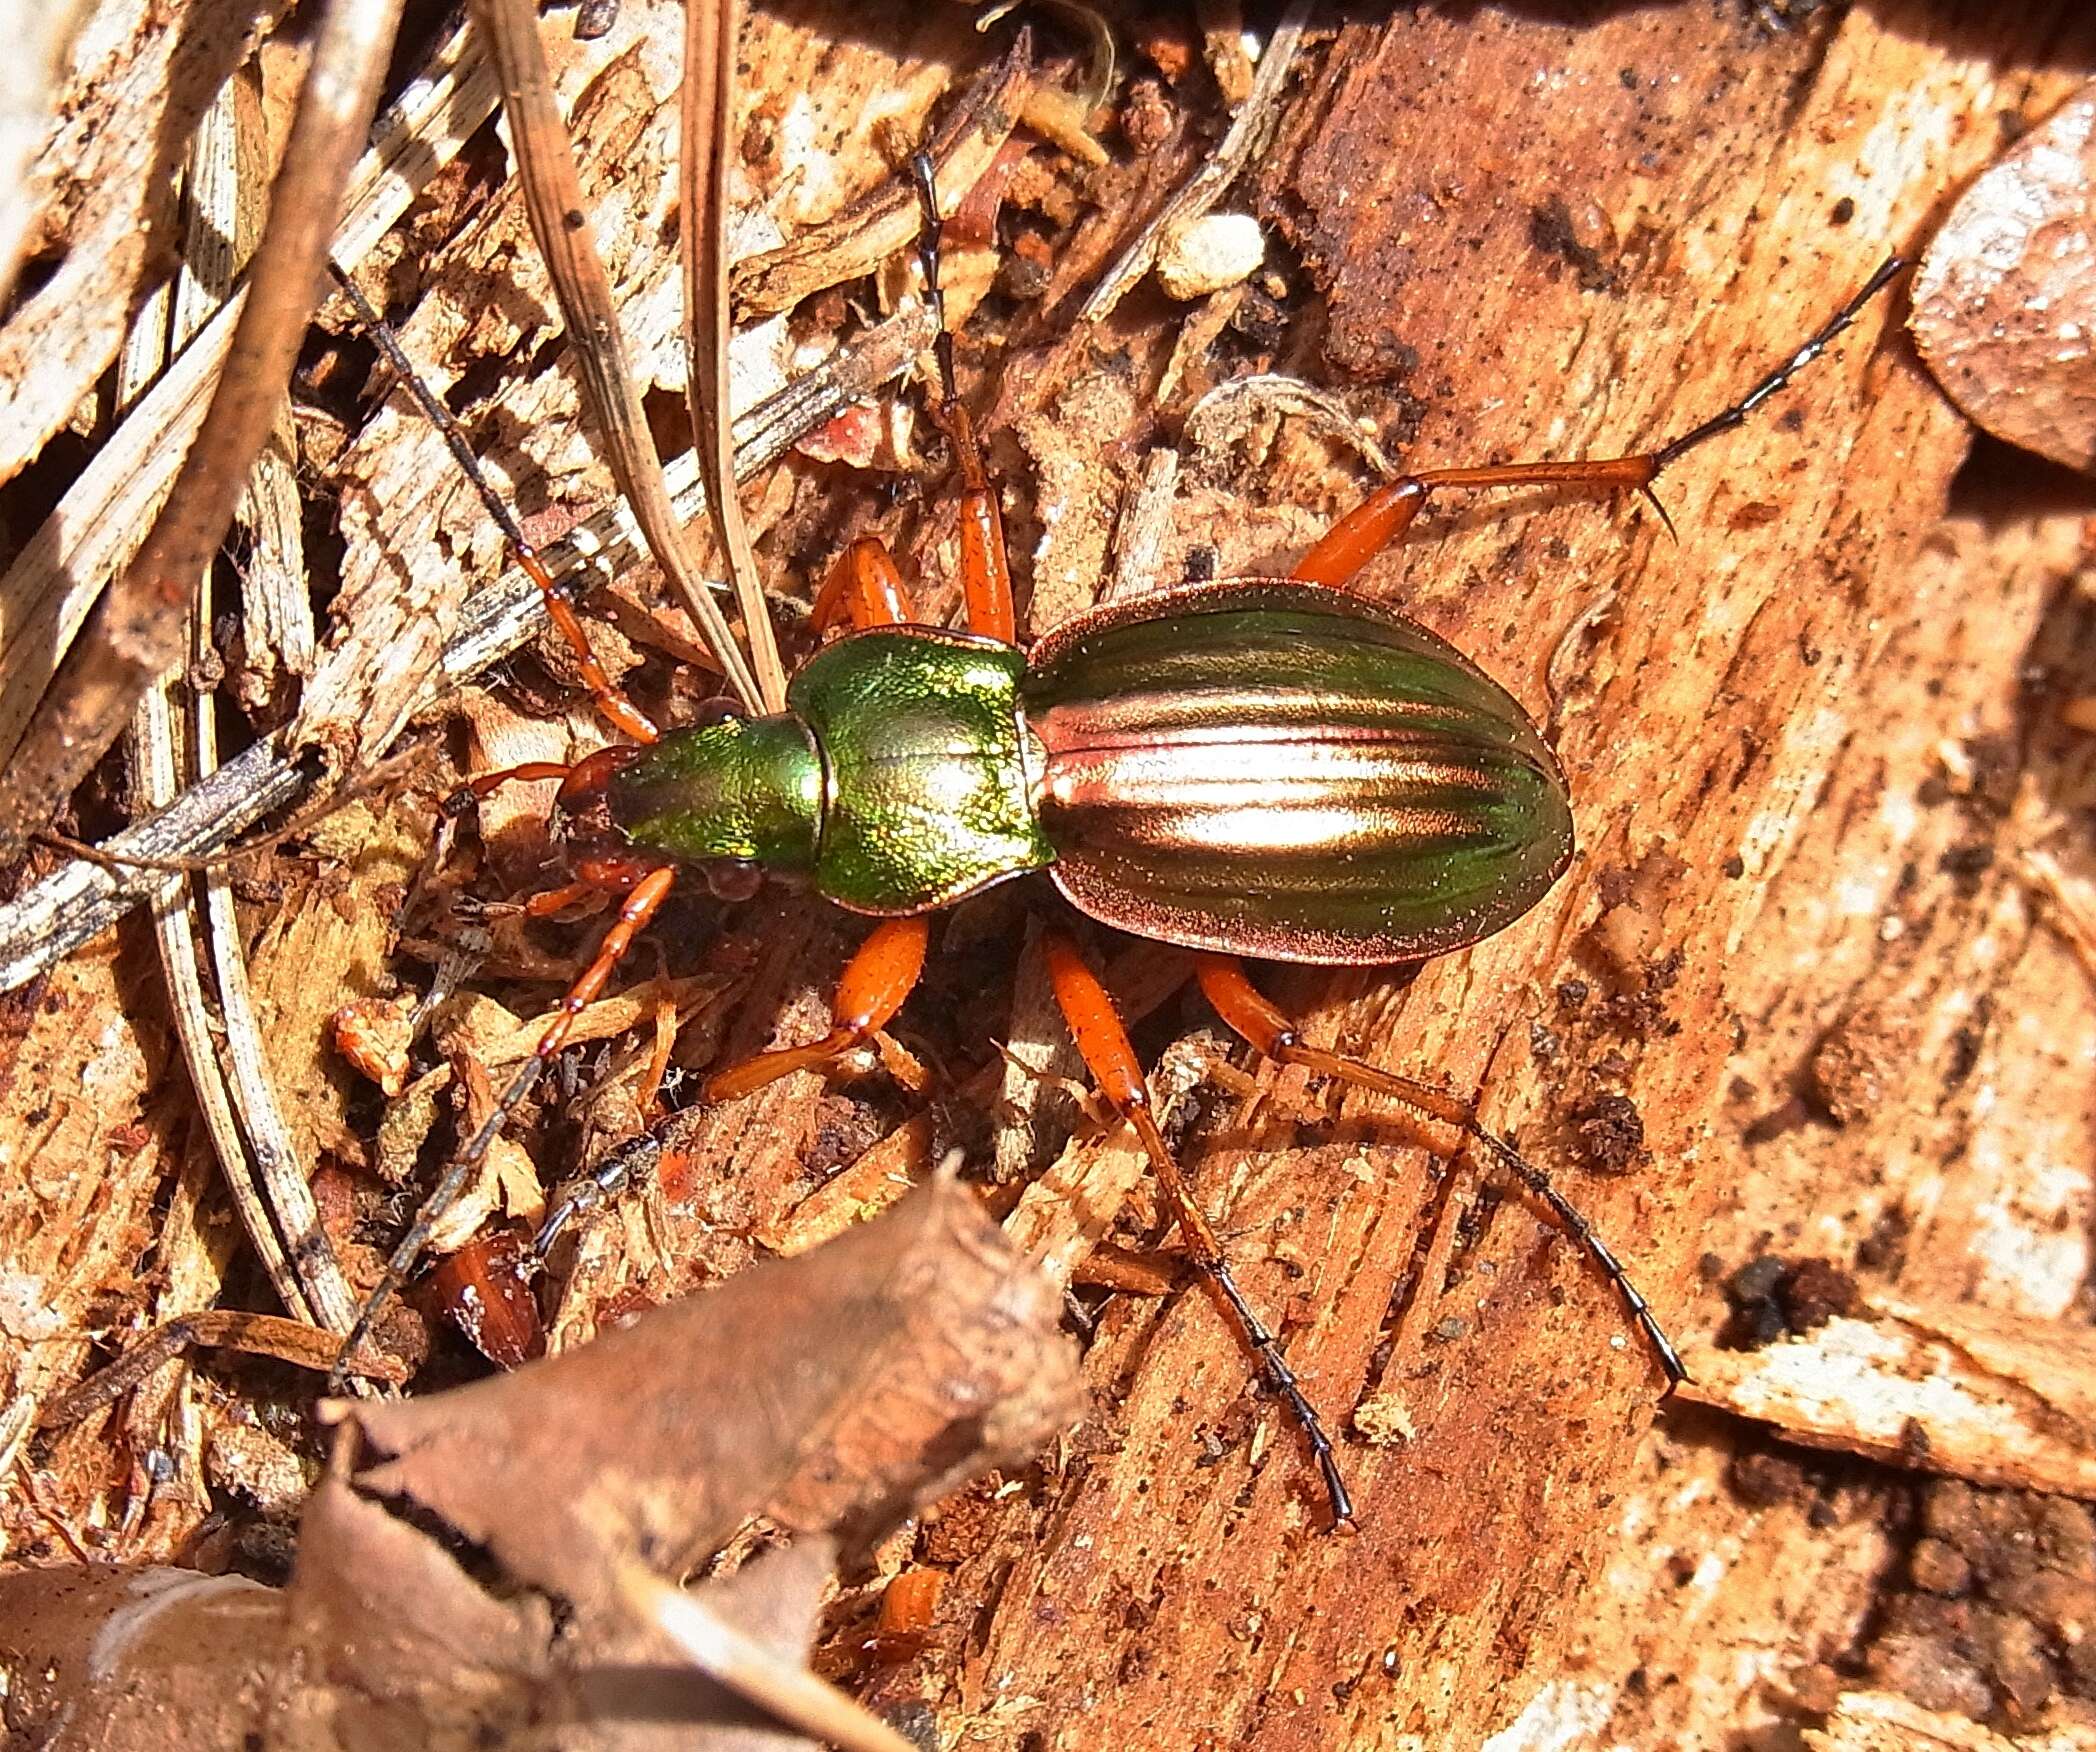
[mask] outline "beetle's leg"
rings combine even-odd
[[[1058,931],[1043,937],[1052,989],[1081,1054],[1108,1101],[1136,1129],[1191,1258],[1228,1305],[1272,1389],[1282,1398],[1301,1428],[1328,1493],[1335,1525],[1351,1525],[1355,1513],[1328,1435],[1277,1343],[1238,1287],[1214,1229],[1197,1206],[1152,1113],[1146,1081],[1124,1025],[1106,989],[1069,938]]]
[[[1298,1065],[1395,1099],[1431,1122],[1420,1128],[1421,1141],[1438,1154],[1453,1155],[1449,1133],[1481,1146],[1494,1162],[1514,1174],[1585,1251],[1614,1286],[1656,1356],[1671,1388],[1687,1378],[1685,1367],[1643,1295],[1582,1213],[1552,1184],[1547,1175],[1478,1123],[1470,1105],[1443,1091],[1357,1060],[1306,1045],[1288,1018],[1253,986],[1240,961],[1233,957],[1203,952],[1197,958],[1197,976],[1203,992],[1225,1023],[1263,1054],[1281,1063]]]
[[[412,1274],[435,1225],[463,1192],[497,1135],[528,1094],[547,1064],[562,1050],[577,1017],[600,992],[631,943],[666,899],[674,882],[675,870],[631,855],[602,855],[586,861],[579,874],[603,887],[628,890],[616,920],[607,931],[593,960],[564,995],[558,1013],[543,1031],[533,1053],[497,1101],[491,1113],[449,1165],[388,1258],[378,1282],[361,1307],[330,1376],[330,1391],[338,1390],[347,1359],[359,1349],[387,1300]]]
[[[929,918],[921,916],[886,919],[873,930],[843,970],[833,1005],[833,1026],[829,1034],[811,1044],[760,1053],[715,1073],[705,1084],[705,1099],[721,1102],[745,1095],[791,1072],[823,1066],[862,1045],[893,1018],[921,977],[929,941]]]
[[[1016,613],[998,493],[986,470],[969,415],[958,394],[952,333],[947,325],[940,277],[939,224],[933,166],[929,155],[921,151],[912,156],[911,168],[918,190],[923,220],[917,248],[929,299],[937,321],[936,357],[940,378],[940,398],[933,415],[952,448],[962,482],[959,521],[961,575],[969,631],[1010,644],[1016,637]]]
[[[913,604],[895,563],[884,542],[874,535],[857,538],[839,555],[811,609],[811,625],[818,635],[826,632],[841,619],[847,619],[854,630],[910,623],[914,618]]]
[[[508,507],[488,481],[449,408],[429,388],[406,355],[393,332],[350,277],[338,269],[333,275],[375,345],[438,433],[526,573],[540,592],[553,626],[577,658],[581,676],[604,719],[633,742],[654,743],[660,734],[650,719],[614,684],[591,649],[567,586],[553,579]]]
[[[920,916],[885,920],[871,932],[842,973],[833,1005],[834,1026],[828,1035],[808,1045],[760,1053],[715,1073],[704,1086],[704,1098],[711,1103],[746,1095],[791,1072],[818,1068],[861,1046],[895,1016],[921,976],[929,940],[929,919]],[[611,1152],[593,1172],[562,1187],[543,1221],[534,1247],[543,1260],[564,1229],[576,1218],[620,1196],[660,1150],[645,1139]]]
[[[811,1044],[759,1053],[714,1073],[703,1088],[706,1101],[724,1101],[748,1094],[793,1071],[818,1068],[859,1047],[895,1016],[921,976],[929,940],[928,917],[886,919],[869,934],[842,973],[833,1005],[834,1026],[828,1035]],[[643,1142],[610,1153],[594,1172],[563,1187],[543,1221],[535,1245],[542,1260],[569,1222],[621,1195],[631,1183],[636,1166],[651,1160],[654,1150]]]
[[[1435,490],[1560,485],[1600,497],[1631,489],[1646,494],[1665,521],[1667,515],[1649,489],[1662,470],[1706,440],[1742,425],[1745,418],[1821,354],[1906,265],[1894,256],[1808,341],[1723,412],[1649,452],[1624,457],[1558,462],[1527,462],[1425,471],[1392,478],[1346,515],[1308,551],[1290,574],[1298,580],[1341,587],[1404,532]]]
[[[688,1159],[683,1151],[668,1148],[655,1132],[644,1132],[608,1150],[590,1170],[558,1187],[532,1244],[535,1256],[543,1265],[562,1232],[572,1221],[622,1197],[638,1181],[651,1173],[659,1182],[674,1178],[678,1166]]]
[[[598,884],[585,880],[579,880],[557,888],[540,891],[529,896],[523,904],[522,911],[526,917],[537,919],[549,918],[583,902],[593,902],[591,911],[601,910],[607,899],[607,891]]]

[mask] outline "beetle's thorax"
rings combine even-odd
[[[810,876],[818,892],[851,910],[890,915],[928,911],[1004,878],[1047,865],[1054,853],[1038,827],[1031,793],[1041,780],[1041,754],[1024,726],[1019,697],[1025,658],[1009,644],[921,627],[874,629],[832,642],[799,669],[787,690],[788,713],[674,732],[633,760],[612,780],[611,815],[632,844],[682,859],[732,859]]]

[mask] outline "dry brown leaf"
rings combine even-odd
[[[1019,1270],[971,1194],[944,1180],[827,1247],[746,1275],[537,1367],[422,1401],[334,1407],[386,1459],[362,1475],[367,1489],[411,1500],[491,1550],[517,1577],[582,1602],[601,1601],[601,1538],[587,1511],[611,1504],[658,1569],[701,1558],[756,1509],[788,1528],[841,1528],[848,1539],[920,1492],[926,1501],[951,1486],[941,1453],[1020,1454],[1078,1410],[1074,1365],[1057,1333],[1057,1295],[1040,1276]],[[517,1477],[533,1480],[528,1502],[518,1501]]]
[[[749,1633],[803,1657],[837,1551],[864,1550],[908,1516],[989,1466],[1028,1455],[1079,1407],[1075,1358],[1058,1329],[1059,1295],[1006,1247],[972,1195],[947,1178],[832,1246],[746,1274],[560,1359],[416,1403],[335,1406],[346,1442],[304,1518],[295,1573],[287,1590],[163,1569],[43,1570],[0,1577],[0,1673],[11,1729],[39,1743],[134,1747],[554,1744],[572,1747],[737,1746],[749,1710],[723,1707],[620,1602],[612,1576],[621,1559],[680,1575],[756,1513],[805,1538],[805,1547],[716,1587],[714,1605]],[[427,1530],[436,1523],[484,1548],[523,1587],[489,1591]],[[353,1478],[350,1459],[372,1443],[390,1456]]]
[[[2091,84],[2007,153],[1966,191],[1928,248],[1914,285],[1912,330],[1923,357],[1946,392],[1974,421],[1995,436],[2075,469],[2096,470],[2096,84]]]

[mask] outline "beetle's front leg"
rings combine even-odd
[[[833,1025],[829,1034],[809,1045],[765,1051],[717,1072],[705,1084],[704,1095],[709,1102],[729,1100],[752,1092],[793,1071],[818,1068],[833,1062],[866,1042],[895,1016],[922,975],[929,939],[929,918],[919,916],[886,919],[874,929],[845,967],[833,1005]]]
[[[1641,1292],[1583,1214],[1534,1166],[1502,1139],[1480,1126],[1470,1105],[1441,1090],[1354,1059],[1306,1045],[1294,1025],[1252,985],[1241,962],[1229,956],[1201,952],[1197,957],[1197,976],[1203,992],[1225,1023],[1263,1054],[1281,1063],[1298,1065],[1395,1099],[1423,1117],[1420,1140],[1438,1154],[1451,1154],[1465,1142],[1481,1146],[1493,1162],[1514,1174],[1579,1244],[1616,1289],[1657,1357],[1670,1389],[1688,1378],[1684,1364]]]
[[[624,895],[618,915],[605,934],[594,958],[569,988],[524,1065],[496,1101],[492,1111],[447,1168],[386,1260],[380,1279],[361,1306],[330,1374],[330,1391],[338,1391],[350,1358],[360,1349],[376,1318],[393,1293],[410,1278],[439,1220],[455,1204],[511,1115],[521,1106],[542,1073],[564,1047],[575,1020],[597,996],[632,943],[667,898],[675,881],[675,869],[635,854],[602,854],[587,861],[581,872],[587,885]]]
[[[953,337],[947,325],[940,275],[940,222],[931,158],[920,150],[910,161],[923,215],[917,251],[938,326],[936,351],[941,393],[932,415],[949,442],[962,482],[959,511],[960,569],[969,631],[1010,644],[1016,637],[1016,609],[996,483],[988,473],[967,409],[960,399],[955,375]]]
[[[915,619],[913,604],[892,555],[880,537],[868,535],[856,539],[838,557],[812,607],[810,619],[815,633],[822,634],[842,620],[854,630],[911,623]]]

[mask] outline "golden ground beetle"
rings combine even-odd
[[[1811,339],[1724,412],[1658,448],[1625,457],[1436,469],[1392,477],[1315,543],[1286,578],[1235,578],[1171,588],[1083,613],[1021,649],[998,500],[958,392],[943,306],[930,163],[913,161],[926,221],[917,251],[939,323],[937,420],[958,466],[965,633],[916,624],[900,572],[878,538],[859,539],[839,557],[813,607],[817,631],[849,626],[793,675],[784,712],[659,732],[596,664],[564,589],[551,581],[500,500],[476,479],[609,721],[628,738],[571,766],[538,762],[474,778],[466,801],[513,780],[559,778],[575,881],[530,903],[536,916],[606,892],[622,897],[618,916],[525,1065],[418,1212],[344,1349],[353,1351],[498,1133],[679,877],[696,869],[724,895],[747,895],[766,872],[792,875],[844,909],[880,918],[840,977],[828,1034],[719,1069],[704,1086],[708,1101],[734,1100],[789,1072],[833,1064],[890,1023],[921,976],[932,913],[1009,878],[1043,872],[1078,911],[1123,931],[1191,948],[1200,987],[1222,1019],[1262,1054],[1396,1099],[1437,1154],[1475,1146],[1537,1197],[1615,1286],[1672,1386],[1685,1371],[1646,1301],[1588,1222],[1539,1169],[1479,1123],[1469,1103],[1426,1084],[1314,1047],[1253,987],[1239,958],[1341,965],[1405,963],[1463,948],[1513,923],[1550,889],[1573,855],[1571,803],[1555,755],[1517,701],[1448,642],[1346,587],[1442,491],[1553,485],[1599,496],[1644,493],[1676,458],[1741,421],[1829,345],[1905,265],[1892,258]],[[1192,1259],[1222,1298],[1313,1452],[1337,1526],[1355,1515],[1330,1439],[1269,1330],[1246,1301],[1152,1114],[1143,1068],[1108,994],[1068,933],[1046,937],[1050,983],[1084,1060],[1110,1103],[1138,1132]],[[630,1154],[614,1152],[618,1168],[566,1195],[541,1228],[541,1253],[578,1208],[619,1191]],[[427,396],[383,330],[375,330],[409,385]]]

